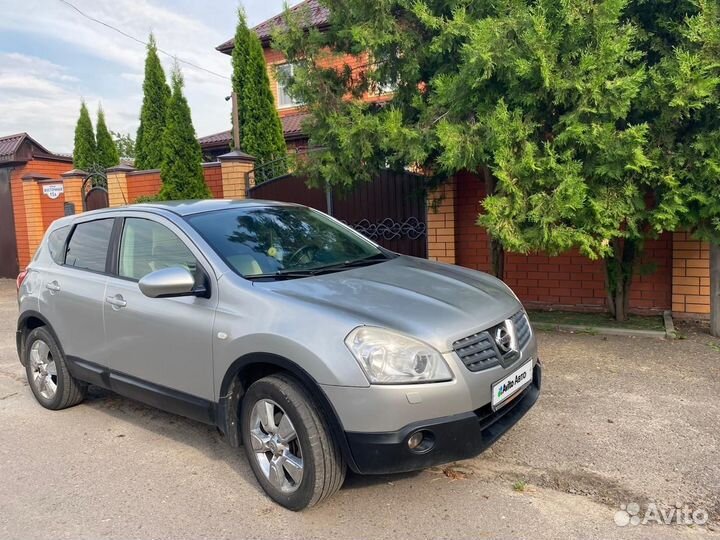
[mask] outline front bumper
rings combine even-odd
[[[356,471],[363,474],[380,474],[406,472],[476,456],[489,447],[516,423],[532,407],[539,397],[542,375],[542,367],[538,360],[533,370],[533,380],[520,394],[500,409],[493,411],[489,404],[474,411],[410,424],[397,431],[376,433],[345,432]],[[408,440],[412,434],[422,429],[432,440],[432,446],[421,452],[410,450]]]

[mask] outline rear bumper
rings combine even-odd
[[[521,418],[535,403],[539,397],[542,375],[542,368],[539,360],[533,370],[533,381],[519,395],[506,405],[496,411],[492,411],[490,404],[471,412],[410,424],[397,431],[376,433],[345,432],[349,447],[357,472],[364,474],[380,474],[406,472],[476,456],[493,444]],[[408,443],[409,436],[422,429],[426,435],[426,440],[431,440],[432,444],[421,452],[409,450]]]

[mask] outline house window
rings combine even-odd
[[[278,105],[280,108],[296,106],[302,104],[288,94],[286,85],[283,81],[277,80],[278,98]],[[277,67],[278,72],[287,77],[292,77],[294,74],[294,64],[284,64]]]

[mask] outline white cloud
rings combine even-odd
[[[37,57],[22,55],[22,61],[18,62],[18,55],[0,53],[0,114],[2,134],[7,134],[26,131],[51,150],[61,152],[72,152],[73,132],[83,94],[94,117],[97,104],[102,101],[110,126],[130,126],[135,123],[141,99],[140,92],[120,98],[105,99],[94,93],[83,93],[78,80],[66,74],[65,68]]]
[[[0,54],[0,135],[25,130],[46,146],[56,151],[71,151],[74,126],[82,97],[94,109],[98,101],[102,101],[110,129],[134,133],[137,128],[141,97],[145,50],[143,46],[105,27],[86,19],[59,1],[35,0],[17,0],[17,6],[1,6],[0,32],[21,32],[26,39],[4,44],[0,35],[0,50],[13,46],[15,50]],[[229,37],[227,15],[234,17],[234,7],[230,5],[219,6],[200,3],[199,8],[216,10],[224,19],[223,30],[218,30],[188,14],[144,0],[71,0],[83,11],[143,40],[153,30],[160,48],[171,54],[228,77],[231,71],[229,58],[213,49]],[[192,110],[195,128],[199,135],[205,135],[229,128],[229,106],[223,98],[229,93],[230,81],[181,64],[185,81],[185,92]],[[40,44],[49,52],[58,47],[72,52],[62,59],[63,66],[16,48],[24,41]],[[168,75],[173,59],[165,55],[160,55]]]

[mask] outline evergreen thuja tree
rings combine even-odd
[[[305,167],[311,177],[343,185],[369,180],[382,166],[418,168],[441,180],[463,170],[488,174],[493,184],[477,222],[509,251],[560,253],[572,249],[605,263],[609,309],[619,321],[627,317],[631,287],[645,239],[674,229],[687,219],[712,239],[720,228],[716,210],[718,155],[718,2],[710,0],[652,1],[644,0],[499,0],[491,3],[460,0],[385,0],[371,3],[360,0],[322,0],[330,10],[330,27],[318,32],[289,14],[289,30],[275,34],[275,43],[297,67],[290,88],[312,114],[304,125],[313,145],[322,148],[308,157]],[[384,85],[393,85],[393,94],[379,105],[365,99]],[[362,54],[370,59],[362,70],[348,63],[345,56]]]
[[[162,187],[158,197],[163,200],[177,200],[209,198],[211,195],[205,182],[202,167],[202,154],[192,122],[190,109],[183,93],[183,79],[180,71],[176,64],[172,74],[172,92],[167,107],[166,127],[162,139],[162,151],[163,157],[160,169],[161,173]]]
[[[107,127],[104,112],[100,105],[98,109],[96,128],[96,161],[98,166],[103,170],[115,166],[119,164],[119,153],[111,134]]]
[[[150,34],[147,50],[143,88],[143,99],[140,117],[140,123],[137,133],[135,144],[135,167],[139,169],[152,169],[159,168],[163,159],[162,141],[166,123],[166,114],[170,92],[166,79],[157,51],[157,47],[154,36]]]
[[[84,101],[81,103],[80,114],[76,125],[74,137],[73,164],[75,168],[87,171],[93,170],[96,166],[96,142],[92,124],[88,110]]]
[[[232,58],[233,73],[232,78],[232,86],[238,101],[240,142],[235,141],[234,146],[255,157],[259,164],[284,157],[287,151],[281,124],[275,105],[260,40],[255,33],[248,28],[244,11],[239,9]]]

